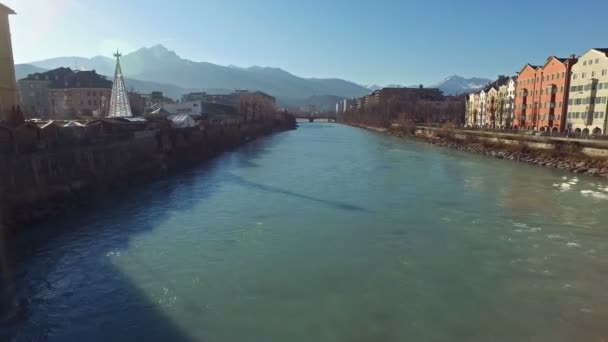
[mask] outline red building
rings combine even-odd
[[[543,131],[560,132],[564,131],[567,111],[567,105],[571,67],[576,63],[576,59],[573,55],[569,58],[558,58],[553,56],[549,57],[543,66],[535,66],[528,64],[519,72],[516,87],[514,128]]]
[[[561,132],[565,130],[568,97],[569,91],[571,67],[576,63],[577,59],[573,55],[569,58],[558,58],[553,56],[548,58],[542,70],[539,103],[538,120],[536,129],[540,131]]]
[[[534,96],[538,93],[537,83],[540,87],[540,75],[542,72],[542,68],[534,65],[526,64],[522,70],[518,73],[516,89],[513,129],[530,129],[535,126],[537,115],[538,96]]]

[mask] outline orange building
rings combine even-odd
[[[538,120],[536,129],[540,131],[561,132],[565,130],[566,119],[571,67],[576,63],[577,59],[573,55],[568,58],[558,58],[554,56],[549,57],[543,68],[541,76],[541,84],[539,102]]]
[[[549,57],[543,66],[535,66],[528,64],[521,70],[518,76],[516,88],[514,128],[543,131],[564,132],[565,126],[571,67],[576,63],[576,59],[573,55],[568,58],[558,58],[554,56]]]
[[[538,92],[537,83],[540,83],[540,75],[542,72],[542,68],[534,65],[527,64],[518,74],[516,88],[515,105],[513,127],[515,129],[530,129],[535,126],[535,122],[537,115],[536,109],[539,100],[535,96]]]

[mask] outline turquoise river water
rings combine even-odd
[[[17,318],[3,320],[0,339],[18,341],[353,341],[608,341],[608,182],[551,169],[483,157],[336,124],[305,123],[297,130],[262,138],[196,168],[140,188],[121,191],[95,203],[86,204],[76,212],[31,228],[12,244],[5,261],[12,271],[6,281],[13,283],[15,299],[22,304]]]

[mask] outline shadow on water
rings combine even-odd
[[[226,181],[232,182],[239,185],[246,187],[273,193],[285,195],[330,206],[337,209],[351,211],[370,212],[368,209],[346,203],[337,201],[333,201],[315,197],[302,194],[268,185],[263,184],[247,180],[237,175],[232,174],[230,175],[226,175]]]
[[[224,180],[223,170],[227,164],[239,167],[257,167],[256,160],[269,151],[264,147],[275,142],[280,136],[260,139],[210,161],[195,169],[154,182],[138,188],[117,190],[113,194],[86,204],[69,214],[26,229],[16,238],[6,240],[0,235],[0,273],[0,341],[136,341],[187,341],[193,339],[170,319],[155,300],[145,295],[129,276],[112,263],[107,253],[129,249],[133,237],[155,229],[173,213],[190,211],[194,205],[217,191],[218,184]],[[130,257],[129,261],[149,278],[167,285],[172,292],[171,279],[163,279],[164,275],[145,260]],[[205,312],[195,301],[184,298],[177,309],[203,321]],[[180,227],[174,227],[178,235]]]

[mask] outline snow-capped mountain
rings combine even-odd
[[[438,88],[443,91],[445,95],[458,95],[473,92],[481,89],[490,83],[492,81],[490,79],[480,78],[465,78],[457,75],[453,75],[440,82],[429,86],[430,87]]]
[[[443,91],[445,95],[458,95],[477,91],[483,88],[491,82],[491,79],[479,78],[466,78],[456,75],[452,75],[440,82],[430,85],[424,85],[425,87],[432,88],[438,88]],[[383,87],[375,84],[373,85],[361,85],[371,91],[383,88],[404,88],[402,87],[415,88],[421,86],[417,84],[406,86],[399,84],[390,84]]]

